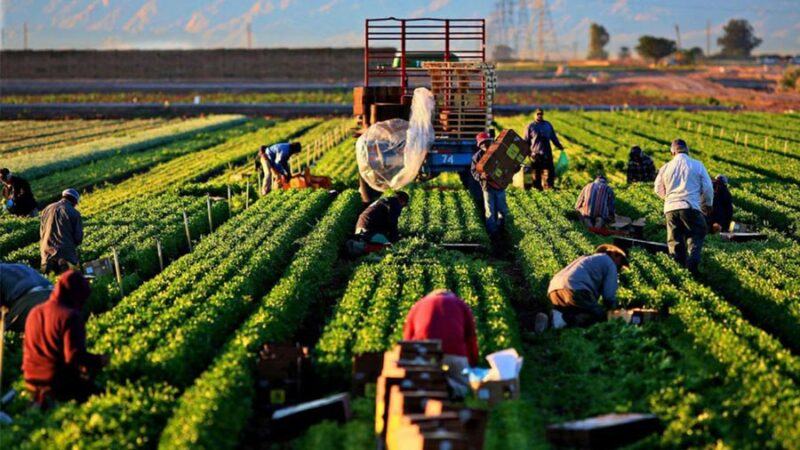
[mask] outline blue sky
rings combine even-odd
[[[491,0],[181,0],[2,0],[0,16],[3,32],[3,48],[22,48],[23,24],[28,23],[30,48],[96,48],[100,49],[242,47],[246,45],[246,23],[252,23],[254,47],[361,46],[363,38],[363,19],[369,17],[492,17],[496,2]],[[684,47],[699,46],[705,50],[705,23],[710,20],[712,28],[712,52],[716,50],[716,39],[724,23],[733,18],[748,18],[764,42],[755,52],[777,52],[800,53],[800,0],[703,0],[548,0],[559,49],[566,55],[572,55],[576,46],[580,55],[585,54],[589,24],[594,21],[604,25],[612,36],[607,50],[614,55],[622,45],[633,47],[641,34],[649,34],[675,39],[674,25],[679,23]]]

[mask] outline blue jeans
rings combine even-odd
[[[483,191],[484,207],[486,222],[486,227],[489,234],[493,234],[497,232],[504,221],[508,214],[508,209],[505,190],[486,187]]]

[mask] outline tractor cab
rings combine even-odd
[[[391,17],[379,19],[367,19],[365,23],[364,84],[354,89],[353,112],[362,134],[371,124],[397,118],[409,120],[412,96],[415,87],[426,87],[433,93],[435,104],[433,119],[435,138],[417,178],[425,180],[444,172],[468,173],[472,156],[476,149],[475,136],[481,132],[491,132],[492,111],[496,82],[494,66],[486,62],[486,28],[484,19],[400,19]]]

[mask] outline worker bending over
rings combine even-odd
[[[416,303],[410,310],[407,316],[403,335],[405,340],[440,340],[444,354],[443,362],[447,369],[448,382],[456,396],[464,397],[469,391],[468,379],[463,373],[464,369],[478,365],[478,347],[475,321],[470,307],[461,299],[452,292],[443,289],[431,292]]]
[[[82,314],[83,305],[90,294],[90,287],[88,282],[79,271],[69,270],[60,276],[55,288],[47,301],[33,308],[26,321],[23,348],[23,361],[22,366],[26,387],[34,397],[34,402],[44,408],[48,408],[53,401],[64,401],[72,399],[83,401],[89,396],[97,392],[94,382],[94,377],[101,368],[108,364],[109,358],[104,355],[95,355],[87,351],[85,323]]]
[[[607,317],[606,309],[614,309],[617,305],[618,273],[629,264],[626,253],[616,245],[603,244],[597,247],[594,254],[580,257],[556,274],[551,281],[548,288],[548,296],[553,307],[552,322],[555,328],[570,326],[585,327],[598,322],[605,321]],[[548,317],[541,312],[536,319],[536,331],[540,332],[547,327]],[[598,302],[602,296],[603,306]]]
[[[655,191],[660,198],[664,199],[664,211],[666,218],[668,250],[671,256],[680,264],[694,274],[698,273],[702,249],[707,230],[707,224],[702,212],[705,209],[711,209],[714,202],[714,192],[711,180],[704,165],[700,162],[688,156],[689,148],[683,140],[677,139],[671,143],[671,153],[674,158],[660,169],[655,181]]]
[[[609,186],[606,177],[602,174],[597,176],[595,180],[584,187],[581,192],[574,207],[581,216],[581,221],[588,227],[593,227],[602,228],[615,221],[615,197],[613,189]]]
[[[0,263],[0,308],[6,308],[5,329],[17,332],[23,332],[25,325],[25,321],[32,308],[46,300],[50,295],[53,288],[52,284],[32,268],[22,264],[10,264]]]
[[[78,205],[80,196],[75,189],[68,189],[63,191],[61,200],[47,206],[42,212],[40,230],[40,243],[41,269],[43,273],[54,273],[59,274],[79,264],[77,248],[83,241],[83,227],[81,214],[74,208]]]
[[[303,146],[298,142],[290,143],[278,143],[268,146],[261,146],[256,159],[256,171],[261,170],[263,173],[263,179],[261,189],[261,194],[266,196],[273,188],[273,181],[277,182],[279,179],[282,184],[288,184],[291,174],[290,164],[289,161],[291,156],[300,152]]]
[[[559,150],[564,150],[564,148],[558,139],[552,125],[543,119],[543,109],[537,109],[535,115],[535,120],[528,125],[524,138],[530,147],[533,166],[533,185],[537,190],[549,189],[553,187],[555,178],[555,173],[554,160],[551,145],[551,141]]]
[[[729,230],[733,217],[733,210],[732,197],[728,187],[728,178],[721,174],[716,176],[712,182],[714,195],[713,205],[710,211],[708,211],[706,218],[710,230],[716,233],[721,231],[725,232]]]
[[[630,149],[629,160],[627,166],[627,183],[642,182],[651,182],[655,180],[656,176],[656,169],[653,160],[641,150],[640,146],[634,146]]]
[[[402,211],[407,205],[409,201],[409,197],[407,193],[401,191],[392,196],[379,199],[368,206],[360,215],[357,222],[355,233],[366,241],[373,242],[388,243],[397,241],[399,237],[398,225],[400,216]]]
[[[508,209],[505,189],[498,186],[488,179],[485,173],[482,173],[477,170],[477,165],[480,161],[492,143],[492,139],[489,134],[485,132],[481,132],[476,137],[478,150],[473,156],[471,166],[471,172],[473,177],[481,187],[482,192],[486,225],[487,230],[490,236],[494,236],[503,228],[505,219],[508,215]]]
[[[11,214],[22,217],[35,217],[38,213],[37,204],[28,181],[11,173],[6,167],[0,170],[0,181],[3,185],[2,194],[4,201],[3,208]]]

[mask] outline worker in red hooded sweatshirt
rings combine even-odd
[[[92,354],[87,351],[85,323],[82,313],[83,306],[90,293],[89,283],[79,271],[69,270],[60,276],[54,289],[47,301],[33,308],[27,317],[24,338],[22,367],[27,389],[33,394],[35,403],[44,408],[48,408],[53,401],[63,401],[73,399],[83,401],[95,392],[94,377],[101,368],[108,364],[109,356]]]
[[[463,397],[469,392],[468,378],[463,373],[464,369],[477,365],[479,356],[475,321],[470,307],[461,299],[452,292],[443,289],[433,291],[416,303],[409,311],[404,328],[404,340],[441,340],[444,355],[443,362],[447,369],[448,382],[456,395]]]

